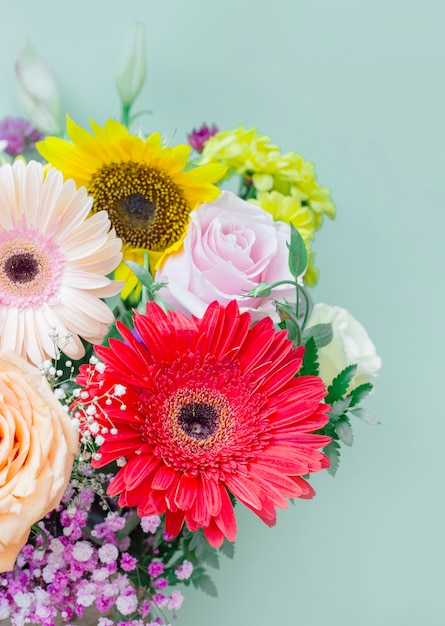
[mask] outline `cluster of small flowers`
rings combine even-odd
[[[104,434],[118,435],[118,431],[101,406],[99,401],[103,401],[107,407],[116,404],[121,410],[125,410],[126,406],[123,398],[127,391],[125,386],[121,384],[115,384],[112,389],[104,391],[103,395],[97,396],[90,400],[88,392],[84,391],[80,388],[73,389],[73,396],[75,408],[72,412],[73,420],[75,424],[79,429],[81,433],[80,443],[91,452],[95,458],[100,458],[100,453],[96,452],[97,448],[101,446],[104,442]],[[91,356],[88,367],[85,371],[86,376],[93,376],[95,372],[103,372],[106,366],[94,356]],[[96,418],[99,412],[109,423],[109,427],[100,425]],[[126,462],[123,458],[121,465]]]
[[[49,515],[38,524],[38,531],[23,548],[17,560],[14,570],[0,575],[0,620],[9,619],[11,626],[20,626],[31,623],[54,626],[56,617],[66,624],[78,617],[82,618],[87,607],[95,607],[98,618],[97,626],[159,626],[167,623],[160,617],[156,617],[152,614],[167,609],[176,612],[184,600],[180,591],[174,590],[167,596],[166,589],[170,581],[163,575],[167,565],[155,558],[158,551],[153,551],[153,559],[146,569],[150,579],[150,588],[135,588],[128,574],[135,573],[140,566],[138,560],[128,552],[131,540],[128,534],[119,539],[118,533],[124,530],[132,513],[110,512],[87,530],[94,515],[92,511],[95,495],[92,489],[81,489],[77,491],[70,486],[56,512]],[[140,524],[144,533],[154,533],[162,522],[158,516],[142,518]],[[184,580],[190,576],[193,568],[189,561],[185,561],[175,570],[176,580]],[[115,621],[109,618],[110,613],[116,615]],[[151,544],[147,541],[147,550]]]

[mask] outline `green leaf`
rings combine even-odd
[[[220,551],[227,557],[231,559],[235,558],[234,557],[235,549],[235,545],[234,543],[229,541],[225,538],[220,548]]]
[[[357,369],[357,365],[350,365],[341,371],[334,379],[331,384],[328,388],[328,394],[325,400],[327,404],[331,404],[337,400],[342,399],[346,392],[351,381],[355,374]]]
[[[196,576],[192,576],[192,582],[195,587],[200,589],[209,595],[213,597],[217,597],[218,595],[217,590],[215,584],[209,575],[205,573],[200,573]]]
[[[351,399],[348,397],[343,399],[334,401],[331,406],[331,410],[329,413],[331,420],[335,421],[343,415],[350,405]]]
[[[348,446],[352,446],[353,440],[353,436],[352,429],[350,425],[347,421],[342,421],[336,425],[335,429],[338,435],[343,443]]]
[[[363,420],[366,423],[370,425],[377,425],[381,423],[377,416],[369,410],[359,407],[350,410],[350,413],[356,417]]]
[[[313,337],[309,337],[305,344],[305,351],[302,366],[299,372],[298,376],[311,375],[317,376],[319,372],[318,355],[317,347],[315,341]]]
[[[373,385],[370,383],[363,383],[352,390],[350,394],[348,394],[348,398],[351,398],[350,406],[353,407],[357,405],[361,402],[366,398],[373,388]]]
[[[296,280],[306,269],[308,261],[308,257],[306,247],[304,241],[299,232],[290,221],[291,236],[290,241],[287,245],[289,252],[289,256],[288,263],[291,274],[292,274]]]
[[[328,469],[328,473],[334,477],[339,467],[340,457],[340,446],[338,442],[333,440],[322,450],[330,460],[330,466]]]
[[[295,343],[298,339],[298,333],[297,328],[295,324],[292,320],[288,319],[286,319],[279,323],[280,327],[281,328],[287,330],[288,334],[288,339],[292,341],[295,346]]]
[[[318,349],[319,349],[329,344],[332,340],[333,336],[332,325],[329,323],[323,323],[321,324],[317,324],[311,327],[306,329],[303,333],[303,341],[308,339],[309,337],[313,337],[316,343]]]
[[[199,560],[214,568],[219,568],[219,556],[216,549],[209,544],[202,530],[199,530],[194,533],[189,545],[189,549],[194,551],[197,558]]]
[[[131,269],[138,279],[141,284],[147,288],[151,288],[153,283],[153,279],[149,271],[138,263],[131,261],[127,260],[123,262]]]

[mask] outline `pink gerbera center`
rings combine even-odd
[[[53,299],[59,286],[63,268],[63,257],[56,243],[50,238],[43,235],[39,230],[32,226],[27,226],[21,223],[14,229],[0,231],[0,306],[23,308],[27,307],[36,308]]]

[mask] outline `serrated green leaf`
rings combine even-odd
[[[199,530],[194,533],[189,545],[189,549],[194,551],[197,559],[202,562],[203,562],[212,567],[219,568],[219,556],[217,550],[209,544],[202,530]]]
[[[220,551],[227,557],[231,559],[235,558],[234,557],[235,551],[235,543],[231,542],[226,539],[225,538],[220,548]]]
[[[290,271],[294,278],[297,279],[305,270],[307,266],[308,258],[306,247],[304,241],[296,227],[290,221],[291,236],[290,241],[287,245],[289,252],[289,256],[288,263]]]
[[[196,577],[192,578],[192,582],[195,587],[200,589],[209,595],[213,597],[217,597],[218,595],[217,590],[215,584],[209,575],[204,573]]]
[[[309,337],[305,344],[305,353],[304,353],[302,366],[299,372],[299,375],[312,375],[317,376],[319,372],[318,353],[315,341],[313,337]]]
[[[373,387],[372,383],[363,383],[352,390],[348,396],[351,400],[350,406],[353,407],[357,405],[366,398],[368,394],[372,391]]]
[[[331,476],[335,476],[339,466],[340,458],[340,446],[338,442],[333,439],[323,450],[323,451],[330,461],[330,467],[328,468],[328,472]]]
[[[334,401],[331,406],[331,410],[329,413],[330,417],[334,422],[338,418],[342,416],[349,407],[350,405],[351,399],[348,397],[343,399]]]
[[[325,400],[327,404],[331,404],[337,400],[342,399],[346,392],[351,381],[355,374],[357,369],[357,365],[350,365],[341,371],[334,379],[331,384],[328,388],[328,394]]]
[[[141,284],[150,289],[153,283],[153,279],[149,271],[138,263],[131,261],[127,260],[123,262],[132,270],[132,271],[136,276]]]
[[[309,337],[313,337],[316,343],[317,348],[319,349],[329,344],[332,340],[333,336],[332,325],[329,323],[323,323],[321,324],[317,324],[311,327],[306,329],[303,333],[303,341],[307,340]]]
[[[351,411],[348,412],[362,420],[366,423],[370,425],[377,425],[381,423],[377,416],[369,410],[360,407],[349,410]]]
[[[343,443],[348,446],[352,446],[353,440],[353,436],[352,429],[349,423],[345,421],[338,423],[335,428],[338,435]]]

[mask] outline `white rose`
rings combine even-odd
[[[329,344],[319,349],[320,376],[328,387],[336,375],[346,367],[353,364],[357,364],[357,371],[350,385],[350,390],[366,382],[373,383],[381,366],[381,359],[377,354],[376,349],[365,329],[346,309],[336,306],[330,306],[320,302],[314,306],[307,328],[322,323],[328,323],[332,324],[333,338]]]

